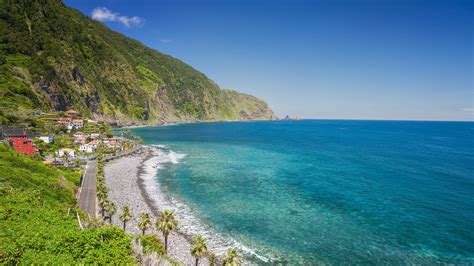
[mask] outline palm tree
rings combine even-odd
[[[223,265],[230,266],[236,266],[240,265],[240,257],[236,249],[234,248],[229,248],[227,251],[227,253],[223,259]]]
[[[132,215],[131,217],[130,209],[126,206],[122,208],[122,212],[119,217],[120,221],[124,222],[123,223],[123,229],[125,232],[126,228],[126,224],[130,219],[131,221]]]
[[[216,254],[214,253],[210,253],[208,256],[208,258],[210,266],[215,266],[216,264]]]
[[[142,234],[144,235],[146,230],[147,229],[152,226],[152,225],[149,214],[145,212],[142,212],[140,215],[140,220],[138,224],[138,227],[142,230]]]
[[[105,153],[105,145],[102,141],[100,142],[99,143],[97,149],[96,149],[98,153],[103,154]]]
[[[98,188],[97,193],[97,197],[100,199],[98,200],[103,199],[107,198],[107,192],[99,188]]]
[[[101,211],[100,211],[103,218],[105,218],[105,209],[109,203],[109,201],[104,197],[103,197],[99,199],[99,206],[101,207]]]
[[[208,250],[207,249],[207,244],[204,239],[200,236],[196,236],[192,238],[193,243],[191,247],[191,255],[195,257],[195,262],[196,266],[198,265],[199,258],[200,258],[206,255]]]
[[[108,203],[105,209],[105,212],[108,218],[109,218],[109,222],[112,223],[112,217],[115,213],[116,211],[116,207],[114,203],[109,201],[108,202]]]
[[[102,184],[104,183],[99,183],[97,186],[97,197],[102,198],[107,198],[107,196],[108,188],[104,185]]]
[[[173,211],[169,210],[164,210],[166,211],[161,212],[156,224],[157,229],[163,233],[165,240],[165,251],[167,251],[167,242],[169,233],[177,227],[177,221],[175,218],[175,214]]]

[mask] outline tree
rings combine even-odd
[[[109,218],[109,222],[112,223],[112,217],[115,213],[116,211],[116,207],[114,203],[109,201],[108,202],[107,206],[106,204],[105,212],[108,218]]]
[[[97,149],[96,148],[97,153],[102,154],[104,154],[106,150],[106,148],[105,144],[101,141],[102,142],[99,142]]]
[[[156,228],[163,233],[165,240],[165,251],[167,251],[167,244],[168,236],[172,230],[174,230],[177,226],[178,222],[175,218],[175,214],[173,211],[169,210],[164,210],[166,211],[161,212],[159,217],[156,223]]]
[[[109,202],[105,197],[101,197],[100,199],[99,197],[99,206],[101,207],[101,211],[100,211],[103,218],[105,218],[105,210]]]
[[[196,266],[198,265],[199,259],[207,254],[207,244],[203,238],[201,237],[203,236],[196,236],[192,238],[191,254],[194,258],[195,256],[195,262]]]
[[[143,212],[140,215],[140,220],[138,224],[138,227],[142,230],[142,234],[144,235],[146,230],[150,227],[152,226],[152,225],[149,213]]]
[[[67,165],[69,160],[69,152],[64,152],[62,156],[63,159],[65,164]]]
[[[211,252],[208,256],[208,258],[210,266],[215,266],[216,264],[216,254]]]
[[[125,232],[126,228],[126,224],[130,219],[131,221],[132,215],[131,217],[130,209],[126,206],[122,208],[122,212],[119,217],[120,221],[124,222],[123,223],[123,229]]]
[[[99,199],[106,199],[107,197],[107,188],[103,185],[101,185],[101,182],[97,187],[97,195]]]
[[[230,248],[227,250],[227,254],[224,256],[223,261],[223,265],[230,266],[236,266],[240,265],[241,261],[240,261],[241,259],[236,249],[234,248]]]

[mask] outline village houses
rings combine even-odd
[[[66,154],[68,157],[69,158],[75,158],[75,150],[67,148],[62,148],[64,149],[61,149],[56,152],[56,156],[61,157],[65,156]]]
[[[76,129],[80,128],[84,126],[84,121],[81,119],[79,119],[80,115],[80,113],[74,110],[69,110],[65,112],[64,113],[65,117],[63,117],[59,118],[58,123],[59,124],[63,126],[66,126],[68,130]]]
[[[81,146],[80,144],[79,151],[86,153],[93,153],[96,149],[97,147],[93,145],[87,144],[82,144]]]

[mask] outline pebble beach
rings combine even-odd
[[[127,224],[126,232],[132,235],[140,234],[141,230],[138,227],[139,214],[142,212],[149,212],[152,218],[153,227],[147,230],[147,234],[156,234],[164,241],[162,234],[155,229],[155,223],[160,212],[164,210],[164,206],[162,206],[157,202],[151,200],[144,187],[142,176],[144,173],[142,167],[144,162],[152,156],[152,150],[146,147],[141,153],[119,158],[105,164],[105,178],[106,184],[109,189],[109,199],[117,205],[117,214],[111,219],[114,224],[122,229],[122,224],[118,218],[120,212],[123,206],[128,206],[131,210],[133,218]],[[187,265],[191,265],[195,264],[195,258],[191,256],[190,251],[191,244],[190,241],[191,237],[183,234],[179,232],[179,219],[178,221],[178,231],[172,232],[168,238],[168,254],[179,263]],[[199,260],[199,265],[209,265],[206,257]]]

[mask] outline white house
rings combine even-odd
[[[86,144],[82,144],[84,145],[80,145],[79,150],[79,151],[87,153],[91,153],[95,151],[96,147],[92,145]]]
[[[67,154],[69,158],[75,158],[75,150],[67,148],[65,148],[58,150],[56,153],[56,154],[58,157],[62,157],[66,154]]]
[[[41,136],[37,138],[48,144],[52,143],[54,140],[54,135],[50,134],[52,135],[46,136]]]
[[[87,144],[95,149],[99,146],[98,145],[99,141],[92,141]]]
[[[72,120],[73,127],[75,128],[79,128],[83,127],[84,123],[83,124],[83,120],[79,119],[76,119]]]

